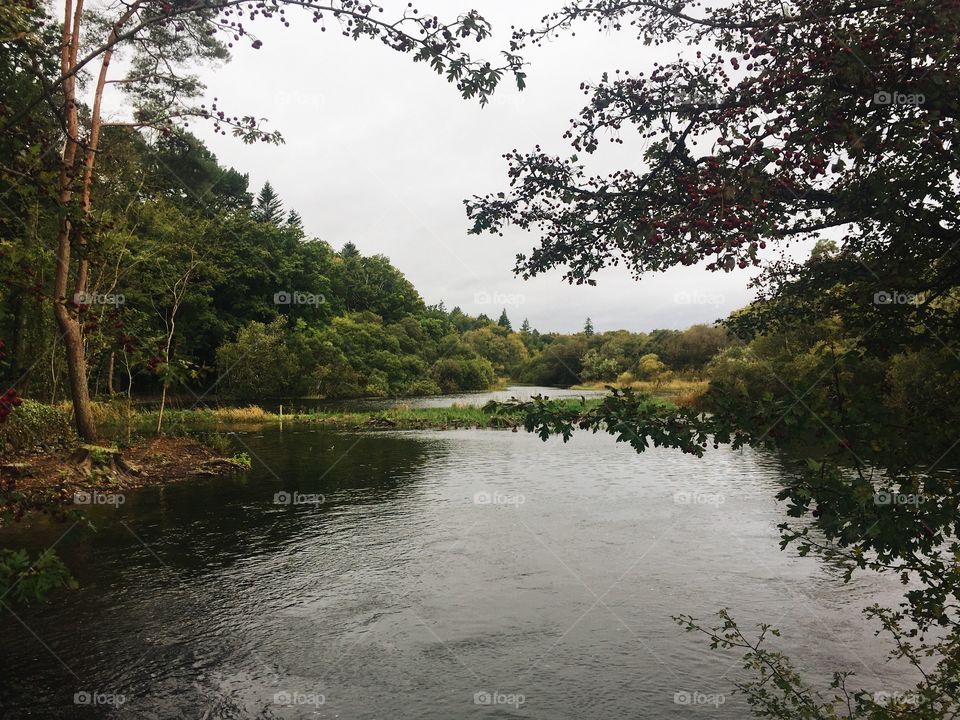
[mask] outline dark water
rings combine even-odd
[[[784,629],[779,644],[811,677],[825,679],[833,669],[853,669],[859,686],[891,693],[908,689],[912,680],[884,662],[885,650],[858,611],[876,600],[894,603],[901,589],[893,579],[862,576],[844,586],[837,569],[777,548],[783,509],[773,498],[783,471],[775,458],[753,452],[714,451],[701,461],[669,450],[640,456],[602,436],[578,435],[568,444],[505,431],[408,432],[383,434],[341,434],[286,427],[237,438],[255,460],[246,476],[192,482],[128,493],[121,507],[101,506],[89,513],[98,529],[40,524],[18,532],[16,543],[43,547],[54,541],[83,587],[46,608],[0,610],[0,717],[7,718],[581,718],[743,718],[749,714],[729,689],[742,671],[733,654],[711,651],[700,637],[682,632],[669,618],[677,612],[705,616],[727,606],[746,629],[765,620]],[[276,504],[275,492],[322,493],[322,503]],[[74,703],[78,692],[95,693],[96,706]]]

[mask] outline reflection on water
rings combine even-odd
[[[604,436],[578,435],[567,445],[521,433],[482,430],[345,435],[289,426],[237,438],[254,458],[254,468],[244,477],[199,481],[134,492],[121,507],[92,510],[97,533],[76,526],[57,545],[83,586],[52,606],[2,614],[0,709],[4,718],[438,718],[682,718],[702,713],[714,718],[743,718],[747,711],[729,691],[740,665],[672,624],[671,614],[706,615],[727,606],[746,628],[764,620],[784,628],[782,646],[821,679],[834,669],[853,669],[863,687],[899,692],[911,683],[883,662],[884,649],[866,628],[858,609],[878,600],[894,603],[900,592],[893,578],[859,577],[847,585],[815,559],[778,551],[776,526],[785,516],[773,498],[782,469],[773,456],[717,450],[701,460],[667,450],[638,455]],[[55,541],[69,525],[31,527],[27,541],[37,548]],[[75,705],[75,692],[99,692],[110,705]],[[278,504],[294,493],[322,496],[322,502]],[[714,705],[689,706],[675,702],[714,696]]]

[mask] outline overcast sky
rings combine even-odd
[[[615,68],[648,69],[655,60],[673,58],[678,50],[646,47],[627,33],[601,33],[591,26],[524,54],[529,64],[528,88],[522,94],[505,85],[487,108],[460,98],[456,88],[423,66],[373,41],[354,42],[292,13],[288,30],[268,21],[252,27],[264,44],[260,51],[238,44],[231,63],[201,73],[210,91],[230,113],[261,115],[284,134],[285,146],[244,145],[232,137],[216,137],[208,127],[190,128],[207,141],[223,163],[249,173],[254,192],[269,179],[289,207],[302,214],[307,232],[340,247],[349,240],[365,254],[384,253],[414,283],[426,301],[496,317],[504,305],[516,327],[525,318],[542,331],[576,331],[589,315],[597,330],[682,328],[697,322],[710,322],[749,302],[748,273],[710,273],[700,268],[681,268],[636,282],[617,268],[600,274],[597,287],[575,287],[562,282],[560,270],[527,282],[513,277],[514,254],[529,251],[537,236],[513,229],[503,237],[469,235],[462,199],[506,188],[505,151],[542,145],[546,152],[573,154],[562,135],[586,99],[577,85]],[[454,0],[417,3],[419,9],[446,17],[473,6],[494,24],[495,38],[470,50],[493,57],[508,42],[510,25],[530,26],[557,3],[540,0],[466,0],[462,7]],[[587,159],[589,171],[638,166],[640,145],[629,143]],[[405,5],[386,1],[387,14]]]

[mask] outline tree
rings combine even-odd
[[[583,333],[585,337],[592,337],[594,334],[594,330],[592,322],[590,318],[588,317],[585,322]]]
[[[960,124],[960,51],[954,39],[960,26],[960,10],[954,4],[924,0],[908,3],[856,4],[831,0],[795,9],[776,0],[744,0],[694,13],[659,4],[575,0],[547,18],[541,28],[515,31],[515,45],[541,41],[582,22],[636,30],[648,43],[685,42],[700,48],[644,74],[618,70],[582,87],[590,99],[567,134],[576,152],[595,153],[602,135],[623,143],[622,134],[635,127],[646,147],[643,166],[592,176],[579,156],[553,156],[541,150],[508,153],[510,191],[466,201],[473,232],[499,232],[508,224],[541,231],[540,244],[528,255],[519,254],[515,271],[527,278],[561,266],[569,282],[593,283],[597,270],[623,261],[636,275],[706,261],[707,269],[730,271],[759,264],[763,247],[816,236],[829,227],[842,236],[840,260],[831,266],[779,264],[766,279],[773,294],[789,276],[802,276],[811,292],[821,288],[841,273],[849,280],[841,295],[817,297],[806,307],[835,308],[891,288],[938,297],[952,287],[960,267],[960,227],[949,219],[960,216],[958,188]],[[927,303],[913,315],[931,329],[929,340],[960,322]],[[862,316],[864,330],[884,315],[878,311]],[[925,39],[919,56],[913,42],[918,33]]]
[[[730,334],[726,328],[701,324],[696,324],[683,331],[670,333],[657,344],[657,353],[670,366],[679,369],[701,369],[719,352],[730,343]]]
[[[513,375],[522,363],[528,359],[528,351],[518,336],[512,333],[503,334],[496,332],[492,325],[463,333],[463,342],[479,356],[489,361],[493,366],[496,372],[501,375]]]
[[[351,242],[346,242],[339,253],[340,257],[346,260],[353,258],[359,258],[361,254],[355,244]]]
[[[373,312],[388,322],[396,322],[405,315],[421,312],[425,307],[422,299],[416,289],[384,255],[363,257],[351,243],[347,243],[341,251],[332,271],[333,288],[339,296],[344,298],[347,310],[351,312],[366,311]]]
[[[512,327],[508,316],[507,315],[505,308],[504,308],[497,322],[498,326],[504,328],[509,331],[512,331]]]
[[[647,71],[619,70],[581,86],[589,100],[567,134],[576,154],[508,153],[508,190],[466,201],[472,233],[501,232],[508,224],[539,231],[539,244],[518,258],[514,272],[527,278],[561,267],[568,282],[594,284],[601,268],[624,263],[636,276],[700,262],[710,272],[760,267],[763,249],[833,236],[838,250],[821,243],[807,262],[773,261],[762,267],[757,301],[725,322],[741,346],[723,350],[705,403],[711,412],[657,407],[633,391],[615,391],[595,408],[575,409],[541,399],[508,408],[524,411],[527,430],[568,438],[575,428],[607,432],[641,452],[662,445],[700,456],[710,447],[820,442],[794,480],[778,494],[792,516],[809,522],[781,525],[782,543],[846,566],[848,579],[858,568],[894,574],[911,586],[897,612],[876,606],[865,611],[895,643],[890,658],[905,662],[919,676],[914,703],[878,702],[871,693],[849,687],[850,673],[837,672],[827,696],[811,687],[783,654],[765,648],[768,626],[751,639],[725,611],[713,628],[681,615],[684,628],[703,632],[716,647],[739,649],[757,678],[737,684],[758,716],[781,718],[942,718],[960,710],[956,682],[960,666],[960,576],[957,571],[959,504],[955,478],[939,477],[929,469],[957,459],[949,426],[956,414],[954,393],[930,391],[951,386],[960,369],[960,155],[956,151],[960,133],[960,6],[936,1],[860,3],[830,0],[805,4],[767,0],[706,4],[572,0],[534,29],[514,32],[515,47],[541,42],[584,21],[634,33],[646,44],[686,43],[690,51]],[[603,136],[618,144],[634,128],[645,151],[638,165],[596,175],[579,155],[595,153]],[[923,420],[907,398],[924,399],[931,422]],[[883,498],[918,495],[925,500],[898,505]]]
[[[133,117],[121,124],[132,130],[150,128],[163,134],[193,118],[211,120],[216,131],[225,134],[228,128],[245,141],[280,142],[279,134],[263,130],[257,117],[229,115],[216,103],[194,104],[204,87],[184,67],[189,63],[224,60],[235,42],[245,41],[255,50],[263,45],[239,19],[276,20],[289,25],[284,6],[303,9],[315,23],[330,13],[346,37],[377,39],[396,51],[412,55],[415,62],[426,62],[456,85],[463,96],[486,102],[505,72],[512,72],[521,88],[524,81],[520,58],[508,52],[501,68],[473,59],[460,48],[465,39],[481,40],[490,34],[489,25],[474,11],[447,25],[410,10],[394,22],[379,20],[376,6],[353,0],[282,0],[270,6],[215,0],[193,3],[157,3],[138,0],[117,7],[104,4],[95,14],[80,0],[68,0],[64,3],[59,45],[37,41],[50,36],[55,22],[40,12],[30,13],[33,3],[16,3],[16,12],[3,10],[5,39],[8,25],[14,30],[7,39],[22,51],[17,57],[22,73],[38,78],[40,91],[25,103],[1,109],[0,137],[38,114],[62,129],[63,134],[52,147],[61,147],[59,174],[48,185],[59,206],[53,302],[55,319],[64,342],[75,419],[80,437],[91,442],[97,435],[90,401],[83,333],[72,298],[87,291],[90,240],[97,233],[93,193],[102,130],[110,123],[104,123],[101,108],[108,82],[130,95]],[[94,68],[89,119],[81,116],[81,99],[77,91],[77,76]],[[131,54],[123,78],[108,79],[114,52],[128,50]],[[59,58],[59,68],[51,73],[51,58]],[[225,44],[217,36],[230,38]]]
[[[604,356],[600,350],[596,348],[592,348],[585,353],[582,359],[582,376],[585,381],[611,381],[617,378],[620,371],[616,359]]]
[[[817,261],[828,259],[835,257],[839,251],[839,247],[834,240],[821,238],[816,243],[810,254],[810,260]]]
[[[544,343],[542,351],[530,358],[519,371],[519,379],[523,382],[548,386],[566,386],[581,383],[582,359],[586,351],[586,345],[583,336],[542,336],[552,342]],[[537,335],[536,331],[530,335]]]
[[[225,389],[242,397],[258,397],[281,398],[291,395],[299,395],[307,389],[306,376],[302,363],[303,357],[289,351],[286,323],[281,317],[268,324],[252,322],[239,332],[234,342],[226,343],[219,349],[217,359]]]
[[[186,256],[177,267],[171,267],[166,263],[156,261],[157,274],[168,294],[165,300],[163,309],[155,308],[162,320],[164,327],[162,354],[159,359],[162,373],[162,390],[157,425],[157,434],[161,432],[168,390],[171,382],[178,379],[173,371],[173,346],[176,329],[177,316],[183,303],[192,278],[203,260],[195,247],[184,247]]]
[[[640,379],[660,383],[665,379],[669,373],[669,368],[661,361],[657,355],[651,353],[643,356],[639,359],[633,373],[634,376]]]
[[[259,222],[269,223],[275,225],[279,225],[284,216],[284,212],[281,199],[277,194],[268,180],[262,187],[257,197],[252,214],[253,218]]]
[[[521,326],[520,333],[525,336],[529,334],[531,330],[531,327],[528,319],[524,318]]]
[[[286,224],[302,232],[304,231],[304,227],[302,219],[300,215],[296,211],[292,210],[287,214]]]

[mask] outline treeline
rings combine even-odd
[[[589,318],[583,332],[574,335],[540,334],[535,330],[521,329],[520,336],[529,353],[528,358],[516,368],[515,376],[520,382],[543,385],[568,385],[580,383],[610,383],[629,384],[635,381],[665,380],[675,373],[698,376],[703,374],[709,361],[732,341],[729,335],[722,327],[695,325],[683,331],[662,329],[646,333],[634,333],[624,330],[595,333]]]
[[[107,128],[94,191],[98,210],[83,251],[89,280],[85,292],[61,299],[81,318],[90,392],[97,397],[187,391],[206,396],[267,397],[315,396],[324,397],[401,396],[483,390],[504,378],[547,386],[638,378],[657,372],[699,368],[724,345],[724,331],[700,325],[685,331],[594,333],[590,324],[578,335],[542,334],[526,322],[515,332],[505,311],[498,320],[426,304],[411,283],[383,255],[363,256],[350,242],[338,250],[306,234],[298,213],[286,207],[269,183],[252,194],[247,174],[222,166],[200,140],[187,133],[160,134],[152,143],[122,128]],[[31,192],[29,186],[8,182],[9,200],[28,222],[5,224],[2,263],[8,279],[0,306],[0,337],[6,338],[12,361],[6,372],[22,394],[51,401],[68,397],[62,343],[49,306],[58,300],[51,283],[54,259],[48,247],[58,218],[51,200]]]

